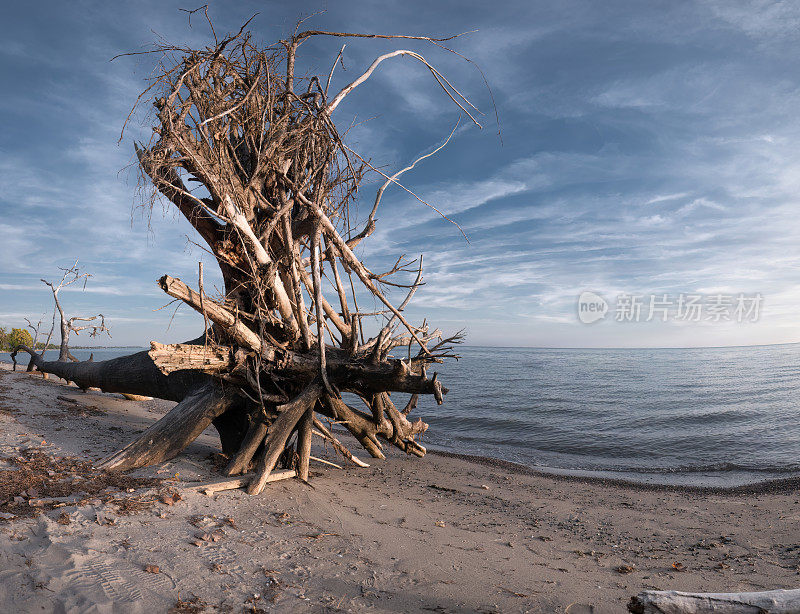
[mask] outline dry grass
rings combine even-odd
[[[52,457],[39,450],[27,449],[18,456],[3,459],[15,467],[0,470],[0,512],[18,517],[35,517],[43,512],[67,505],[58,498],[74,497],[75,504],[97,499],[114,504],[120,514],[138,513],[150,508],[158,499],[154,496],[143,498],[140,490],[156,487],[162,483],[161,479],[132,477],[122,473],[95,469],[90,462],[71,457]]]

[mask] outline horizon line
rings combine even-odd
[[[765,343],[729,345],[687,346],[566,346],[539,346],[505,345],[464,344],[459,347],[476,348],[509,349],[587,350],[666,350],[689,349],[718,349],[779,346],[800,344],[800,340],[791,342]],[[83,349],[87,350],[96,349],[147,349],[149,345],[91,346],[77,346],[69,349]],[[10,353],[5,350],[0,353]],[[56,348],[48,348],[51,350]]]

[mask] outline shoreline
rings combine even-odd
[[[753,495],[783,493],[788,494],[800,490],[800,476],[770,479],[747,484],[732,486],[712,486],[643,482],[622,478],[612,478],[590,474],[599,472],[588,470],[576,470],[534,467],[493,457],[432,449],[428,449],[428,454],[459,459],[491,467],[497,467],[509,472],[571,482],[629,489],[650,492],[659,491],[704,495]]]
[[[735,485],[723,485],[685,484],[656,481],[637,480],[630,477],[611,477],[608,470],[574,469],[560,467],[532,466],[496,457],[433,448],[429,448],[427,453],[447,457],[457,458],[490,466],[501,467],[508,471],[582,483],[624,487],[646,491],[659,491],[664,490],[689,493],[708,494],[754,495],[758,494],[787,492],[800,489],[800,474],[787,477],[771,477]],[[0,369],[10,367],[13,363],[0,359]],[[120,346],[118,347],[97,349],[124,349],[137,346]],[[668,475],[690,475],[683,472],[677,471]],[[642,470],[643,474],[650,476],[658,475]],[[717,472],[720,476],[726,472]],[[78,349],[93,349],[91,348],[74,348]]]
[[[388,448],[386,461],[369,460],[369,469],[348,465],[329,448],[315,444],[313,455],[337,463],[341,468],[314,463],[309,484],[292,479],[270,484],[262,495],[252,497],[239,490],[205,496],[193,490],[191,485],[220,477],[214,462],[220,444],[215,432],[206,430],[183,454],[165,463],[133,472],[132,477],[158,481],[159,485],[68,498],[56,507],[31,507],[42,492],[7,492],[22,503],[0,500],[0,559],[5,563],[0,585],[0,611],[79,613],[92,606],[99,610],[161,612],[196,598],[209,611],[245,611],[408,612],[566,612],[623,612],[630,597],[648,589],[705,592],[754,591],[797,587],[800,564],[800,495],[786,487],[730,490],[661,487],[574,476],[552,475],[503,460],[436,451],[418,459]],[[117,395],[88,391],[0,367],[0,472],[14,466],[22,458],[95,460],[120,447],[174,406],[170,403],[126,401]],[[47,488],[51,466],[43,465],[41,488]],[[127,497],[143,503],[140,507],[119,504]],[[13,516],[26,509],[36,517]]]

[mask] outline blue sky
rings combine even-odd
[[[799,341],[800,200],[800,93],[797,64],[800,53],[800,5],[786,2],[402,2],[210,2],[217,31],[231,31],[259,10],[251,30],[266,43],[289,34],[298,18],[326,8],[306,24],[317,29],[440,35],[478,29],[452,46],[479,64],[491,85],[502,125],[502,141],[498,138],[491,101],[479,73],[471,65],[430,45],[379,41],[350,41],[335,85],[342,86],[359,74],[377,54],[400,46],[421,51],[485,112],[483,131],[463,123],[447,148],[404,177],[410,188],[462,224],[470,242],[453,226],[400,190],[386,192],[376,232],[360,253],[377,270],[400,254],[425,254],[426,283],[407,312],[416,321],[424,317],[447,332],[467,328],[469,344],[590,347],[732,345]],[[179,44],[205,44],[209,34],[197,16],[189,29],[181,2],[49,2],[7,4],[0,28],[0,304],[0,325],[16,326],[51,309],[47,290],[40,281],[77,259],[94,275],[86,290],[63,293],[70,313],[105,312],[116,344],[146,344],[149,340],[180,341],[196,336],[203,322],[188,310],[157,309],[168,301],[154,282],[165,272],[194,283],[202,251],[191,244],[192,228],[167,206],[144,216],[137,199],[132,140],[148,134],[147,116],[138,116],[119,145],[120,127],[154,63],[152,55],[108,60],[118,53],[140,50],[159,38]],[[389,171],[440,145],[459,115],[421,67],[401,58],[386,63],[335,111],[341,128],[360,122],[349,134],[351,146]],[[615,322],[613,316],[589,326],[578,322],[576,300],[583,290],[598,292],[612,303],[619,294],[762,294],[763,302],[759,322]],[[302,71],[327,72],[341,42],[316,39],[302,47]],[[368,212],[378,180],[372,179],[362,189],[362,214]],[[219,278],[206,255],[207,285]]]

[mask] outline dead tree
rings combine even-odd
[[[58,318],[61,339],[60,344],[58,360],[78,362],[77,358],[72,355],[69,349],[69,341],[71,332],[77,335],[82,331],[88,330],[91,337],[95,337],[99,334],[104,333],[110,337],[110,333],[105,323],[105,318],[103,314],[86,317],[82,316],[67,317],[59,299],[59,294],[62,289],[82,280],[84,289],[87,281],[92,275],[88,273],[81,273],[77,259],[74,264],[68,268],[59,267],[63,274],[61,279],[57,284],[41,279],[44,284],[49,287],[53,296],[54,304],[53,325]],[[50,335],[48,337],[45,347],[49,344]],[[53,327],[50,332],[52,336]]]
[[[43,322],[44,314],[35,325],[28,317],[24,318],[27,323],[28,327],[31,331],[32,344],[31,346],[34,350],[40,346],[39,337]],[[43,360],[44,354],[47,350],[51,340],[55,325],[55,312],[50,330],[45,339],[41,344],[41,351],[39,355]],[[27,371],[29,372],[34,370],[35,364],[33,360],[31,360],[28,365]],[[48,373],[42,373],[44,379],[48,379]],[[13,357],[15,358],[15,353]]]
[[[69,268],[59,268],[62,272],[62,277],[59,282],[55,283],[40,279],[51,291],[54,302],[52,322],[50,330],[42,344],[42,348],[38,356],[38,362],[42,362],[51,340],[58,319],[61,339],[59,350],[58,361],[69,361],[78,362],[69,349],[69,341],[71,332],[77,335],[82,331],[88,330],[91,338],[103,333],[110,336],[110,332],[105,323],[105,316],[101,314],[87,317],[81,316],[67,317],[59,299],[59,294],[61,290],[77,282],[83,281],[84,290],[88,279],[92,276],[88,273],[81,273],[77,261]],[[32,349],[21,345],[17,349],[28,350],[32,357],[27,370],[32,371],[36,366],[37,361],[33,355],[39,344],[39,336],[42,324],[41,318],[35,326],[30,319],[24,318],[33,334],[33,340]],[[15,360],[16,352],[12,355]]]
[[[179,405],[130,444],[102,462],[103,467],[123,470],[160,462],[175,456],[213,422],[229,461],[225,473],[231,477],[255,469],[247,491],[259,494],[279,461],[295,465],[300,478],[307,479],[312,432],[318,432],[348,459],[352,453],[320,421],[320,417],[344,426],[373,457],[384,458],[384,445],[390,444],[409,454],[423,456],[426,451],[419,441],[428,424],[407,419],[420,395],[431,395],[441,404],[447,391],[435,373],[428,377],[429,366],[453,355],[451,346],[461,338],[409,322],[403,312],[422,281],[422,260],[400,260],[387,272],[372,271],[353,253],[354,248],[373,233],[382,195],[409,167],[385,179],[363,228],[355,230],[350,208],[365,173],[375,169],[345,144],[331,116],[340,104],[386,60],[404,56],[422,65],[461,112],[473,119],[477,109],[420,53],[402,49],[378,56],[364,72],[334,95],[329,90],[340,52],[327,76],[297,77],[294,68],[299,47],[313,36],[426,40],[443,49],[446,39],[304,31],[265,49],[254,42],[244,25],[239,32],[202,49],[165,47],[156,76],[136,104],[151,98],[156,114],[151,141],[135,145],[140,169],[154,196],[168,199],[190,222],[220,266],[225,294],[213,298],[204,291],[201,267],[197,290],[167,274],[157,281],[163,292],[202,314],[207,328],[200,340],[176,345],[153,344],[148,352],[97,363],[45,362],[33,357],[37,367],[88,387],[175,400]],[[340,392],[352,392],[365,402],[366,412],[346,404]],[[378,311],[364,312],[356,300],[371,296],[382,306]],[[390,288],[403,288],[402,301],[391,301]],[[405,405],[395,403],[400,392],[410,395]]]

